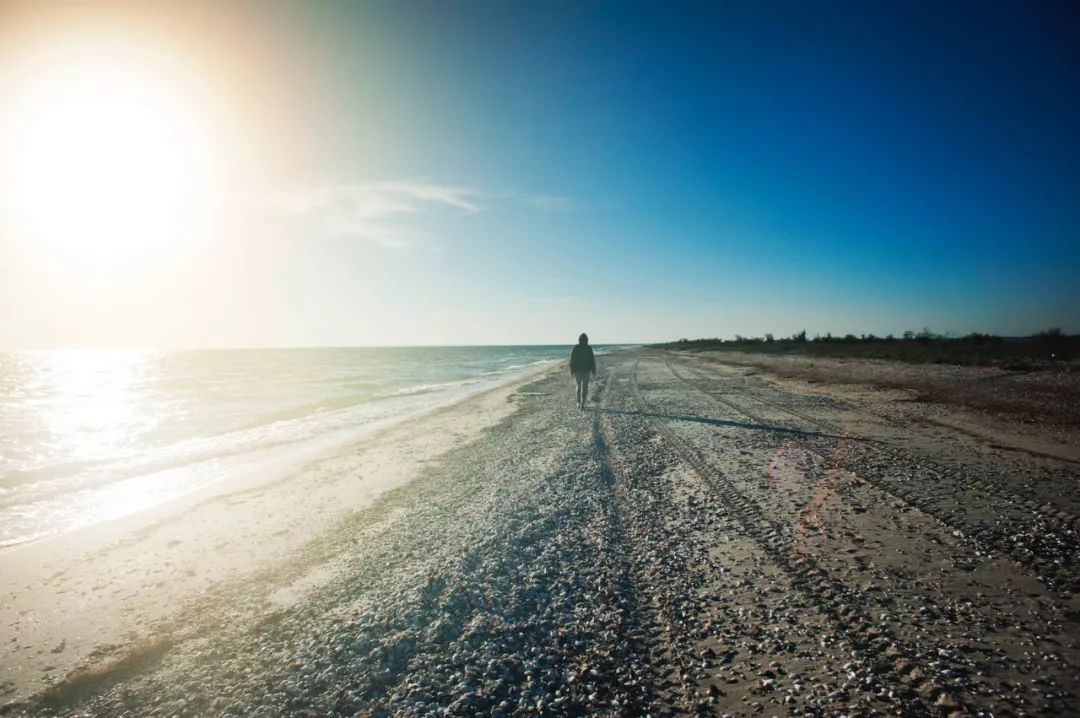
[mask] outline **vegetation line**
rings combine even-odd
[[[1066,335],[1056,327],[1025,337],[1002,337],[989,334],[973,333],[960,337],[938,334],[925,327],[921,332],[907,331],[899,338],[891,334],[881,338],[873,334],[833,336],[831,332],[808,339],[805,330],[786,338],[776,339],[770,332],[761,337],[744,337],[737,334],[734,339],[707,338],[690,340],[685,338],[678,341],[651,345],[658,348],[692,351],[737,351],[749,353],[819,357],[887,359],[918,363],[994,366],[1011,370],[1039,370],[1056,366],[1074,370],[1078,367],[1073,361],[1080,356],[1080,335]]]

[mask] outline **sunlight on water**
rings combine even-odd
[[[425,348],[143,351],[135,350],[88,350],[0,353],[0,546],[15,544],[135,513],[245,472],[277,470],[295,460],[348,442],[367,426],[403,417],[456,399],[563,355],[564,347],[429,347]]]
[[[50,440],[50,448],[79,463],[111,458],[131,448],[130,438],[134,430],[142,431],[152,427],[153,419],[147,414],[145,404],[139,401],[138,387],[148,365],[157,355],[151,352],[124,351],[75,350],[44,353],[37,368],[38,376],[44,394],[51,397],[47,411],[42,414]]]

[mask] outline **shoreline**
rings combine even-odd
[[[0,548],[0,572],[6,579],[0,602],[0,622],[11,641],[1,646],[0,704],[22,701],[85,664],[109,659],[158,629],[186,605],[227,582],[241,582],[268,569],[294,560],[300,549],[353,513],[371,505],[380,495],[410,481],[421,467],[460,443],[478,440],[486,428],[515,410],[509,399],[517,387],[557,368],[548,364],[530,369],[499,384],[401,416],[374,422],[359,435],[296,453],[295,447],[279,447],[288,458],[277,466],[274,449],[259,463],[265,468],[225,477],[135,513]],[[108,603],[107,611],[97,610],[99,600]]]
[[[533,365],[511,369],[502,377],[447,383],[458,390],[439,397],[433,403],[410,407],[390,416],[378,416],[377,410],[382,402],[406,400],[429,393],[426,386],[411,387],[358,404],[351,408],[376,409],[377,417],[355,426],[334,428],[319,435],[295,441],[277,442],[264,446],[204,456],[176,464],[150,462],[150,468],[119,478],[43,498],[31,498],[25,505],[34,507],[44,502],[64,506],[89,493],[91,501],[84,509],[110,504],[143,503],[121,509],[110,516],[21,538],[0,542],[0,556],[5,550],[82,531],[113,522],[137,522],[140,515],[174,511],[173,506],[197,502],[221,493],[234,493],[237,487],[251,487],[283,479],[310,464],[329,457],[394,426],[459,403],[479,394],[523,379],[546,368],[552,360],[543,360]],[[168,488],[187,479],[189,474],[204,474],[187,488],[180,488],[160,499],[146,485],[151,481]],[[110,492],[114,494],[112,501],[100,497]],[[23,504],[17,503],[4,508],[19,508]]]

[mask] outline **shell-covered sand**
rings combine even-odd
[[[1080,685],[1080,461],[1076,423],[1032,424],[1030,411],[951,398],[943,403],[897,380],[904,368],[866,362],[859,377],[815,367],[815,374],[641,348],[602,357],[589,408],[576,410],[565,368],[478,397],[375,437],[328,461],[355,463],[356,483],[321,481],[318,466],[258,492],[228,494],[117,539],[61,575],[4,584],[4,661],[10,714],[167,716],[478,715],[1075,715]],[[71,619],[23,638],[22,622],[45,624],[58,605],[77,612],[112,640],[86,640]],[[125,558],[147,572],[139,556],[176,563],[159,584],[122,575]],[[948,369],[928,367],[932,380],[946,382]],[[79,602],[57,592],[66,579]],[[103,587],[84,585],[95,572]]]

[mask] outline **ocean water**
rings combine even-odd
[[[138,512],[242,472],[275,468],[280,472],[348,444],[374,427],[443,406],[568,356],[570,346],[526,346],[522,347],[464,347],[202,350],[161,352],[94,350],[0,353],[0,547],[13,545]]]

